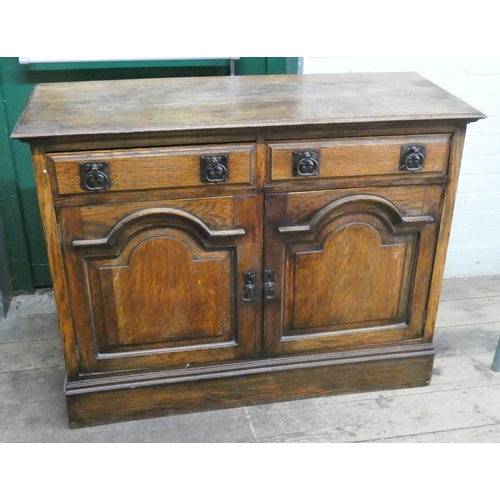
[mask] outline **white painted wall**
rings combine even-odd
[[[475,275],[500,274],[500,58],[350,58],[323,58],[305,57],[303,61],[303,73],[318,73],[415,71],[485,113],[489,118],[469,125],[467,132],[456,204],[444,277],[454,277]]]

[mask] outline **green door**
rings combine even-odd
[[[99,80],[193,76],[214,76],[229,75],[234,63],[234,75],[300,73],[300,58],[241,58],[231,63],[230,59],[211,59],[189,60],[68,63],[20,64],[18,58],[0,58],[0,216],[3,220],[6,252],[14,292],[33,292],[35,288],[51,286],[51,281],[35,186],[29,146],[9,138],[11,132],[29,97],[34,86],[39,83],[66,81]]]

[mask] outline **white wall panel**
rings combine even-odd
[[[445,277],[491,274],[500,274],[500,58],[487,57],[481,58],[456,57],[452,58],[429,57],[409,58],[319,58],[305,57],[303,64],[303,73],[378,72],[401,71],[415,71],[464,100],[486,114],[488,118],[469,125],[464,151],[456,205],[445,272]]]

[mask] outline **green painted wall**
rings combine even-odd
[[[8,121],[7,104],[4,92],[3,77],[4,72],[0,71],[0,97],[1,101],[0,114],[0,216],[3,221],[5,241],[5,247],[12,284],[12,288],[17,291],[32,291],[34,285],[30,262],[30,258],[25,230],[23,212],[21,204],[20,187],[23,183],[18,181],[18,176],[22,176],[16,168],[16,162],[14,158],[14,142],[9,138],[12,127]],[[28,157],[27,167],[31,168],[31,162]]]
[[[33,292],[36,287],[50,286],[51,282],[43,233],[37,199],[29,148],[26,144],[11,140],[9,136],[35,85],[48,82],[176,77],[187,76],[217,76],[228,75],[230,71],[230,60],[189,60],[179,61],[109,62],[19,65],[18,58],[0,58],[0,216],[3,220],[6,250],[13,291],[18,292]],[[255,74],[280,74],[300,72],[300,58],[269,58],[240,58],[235,64],[236,75]]]
[[[5,317],[11,300],[13,291],[12,288],[12,283],[8,266],[8,260],[6,252],[5,239],[2,220],[0,216],[0,318]]]

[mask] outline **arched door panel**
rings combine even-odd
[[[266,210],[268,220],[265,257],[266,267],[276,269],[276,296],[265,304],[266,353],[280,354],[329,350],[346,346],[357,346],[402,341],[417,338],[421,335],[437,231],[435,216],[436,207],[429,208],[429,213],[407,216],[385,196],[367,194],[339,196],[339,192],[332,192],[332,201],[309,215],[306,223],[295,224],[287,212],[287,195],[272,195],[267,197]],[[304,199],[315,194],[303,193]]]
[[[103,237],[79,237],[78,209],[69,209],[63,214],[64,231],[72,231],[71,247],[65,251],[74,271],[70,275],[71,302],[77,323],[79,357],[81,373],[94,373],[100,371],[155,369],[169,369],[253,356],[257,347],[256,334],[256,303],[243,300],[244,273],[255,268],[259,258],[255,245],[255,213],[253,196],[235,199],[231,228],[217,229],[185,210],[169,207],[144,208],[131,213],[124,207],[124,214]],[[85,288],[76,285],[85,282]]]

